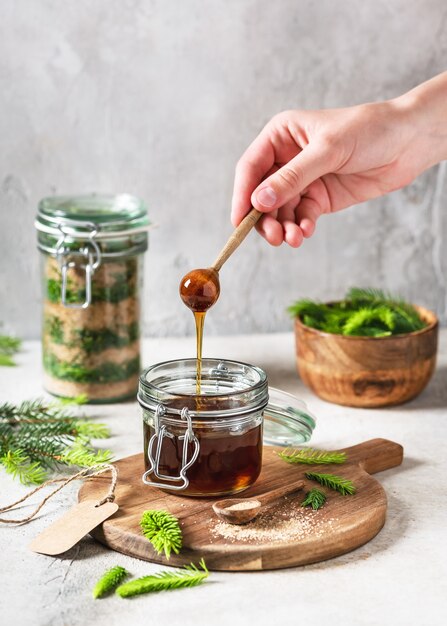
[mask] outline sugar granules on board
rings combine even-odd
[[[327,527],[331,528],[337,518],[322,517],[321,512],[299,507],[298,509],[283,505],[266,512],[254,521],[246,525],[236,525],[218,521],[211,529],[211,534],[215,537],[223,537],[233,542],[238,541],[247,542],[255,540],[264,542],[275,541],[284,541],[304,539],[309,536],[320,537],[327,531]]]

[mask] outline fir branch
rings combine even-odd
[[[13,478],[18,478],[22,484],[26,485],[33,484],[40,484],[46,479],[46,473],[45,471],[38,462],[31,462],[25,453],[19,449],[12,450],[10,449],[0,458],[0,462],[3,466],[7,473],[11,474]]]
[[[306,496],[300,506],[305,507],[311,506],[313,510],[317,510],[321,508],[325,504],[326,500],[326,495],[320,490],[315,488],[307,492]]]
[[[64,451],[58,460],[61,463],[83,467],[90,467],[110,462],[112,458],[112,452],[106,449],[100,450],[95,450],[90,446],[88,444],[84,438],[79,438],[74,441],[74,443]]]
[[[110,430],[106,425],[102,423],[98,423],[90,421],[83,420],[79,420],[74,423],[74,427],[78,435],[85,437],[89,439],[104,439],[110,437]]]
[[[0,352],[0,366],[3,366],[12,367],[16,365],[16,363],[13,358],[9,355],[8,354],[4,354]]]
[[[338,452],[324,451],[310,448],[300,449],[292,449],[288,448],[283,451],[279,452],[278,455],[281,459],[289,463],[294,464],[302,463],[311,465],[316,464],[343,464],[346,460],[346,454],[343,452]]]
[[[52,403],[52,406],[56,406],[81,405],[88,403],[88,395],[84,393],[72,398],[65,398],[61,397]]]
[[[177,555],[182,547],[182,532],[177,518],[166,511],[158,510],[148,510],[143,513],[140,523],[144,536],[149,540],[158,554],[164,552],[168,561],[172,550]]]
[[[209,576],[209,572],[203,559],[202,558],[198,567],[192,564],[176,571],[163,571],[156,574],[142,577],[128,582],[120,586],[115,592],[121,597],[126,598],[141,594],[196,586],[203,583]]]
[[[97,582],[93,589],[93,599],[101,598],[114,590],[122,583],[125,578],[129,576],[129,572],[124,568],[120,566],[115,566],[105,572],[101,578]]]
[[[4,403],[0,406],[0,463],[10,473],[26,484],[41,482],[46,476],[46,470],[56,470],[62,465],[88,467],[92,465],[110,462],[111,454],[110,450],[95,450],[91,443],[91,439],[109,437],[109,429],[103,424],[80,418],[58,402],[50,402],[40,399],[36,399],[18,404]]]
[[[21,345],[21,340],[15,337],[10,336],[6,335],[0,335],[0,366],[15,366],[16,364],[12,356],[20,351]]]
[[[322,485],[337,491],[342,495],[353,495],[356,491],[354,484],[349,480],[342,477],[331,474],[310,472],[307,472],[305,475],[308,479],[317,481]]]
[[[0,335],[0,352],[4,354],[9,354],[11,355],[16,353],[20,350],[21,344],[21,340],[18,338],[6,335]]]

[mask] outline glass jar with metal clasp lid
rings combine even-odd
[[[308,441],[315,426],[314,418],[300,400],[275,389],[269,390],[265,371],[255,366],[234,361],[207,358],[202,360],[201,395],[196,395],[196,359],[185,359],[157,364],[144,370],[140,378],[138,398],[143,414],[144,450],[146,470],[142,479],[146,484],[188,496],[214,496],[238,493],[250,487],[257,479],[261,471],[263,442],[281,445],[294,445]]]
[[[52,197],[45,198],[40,202],[35,223],[41,257],[43,296],[43,360],[45,389],[54,395],[72,398],[84,393],[90,402],[110,402],[132,397],[136,392],[140,367],[140,324],[143,269],[143,254],[147,249],[149,223],[146,206],[139,198],[126,194]]]

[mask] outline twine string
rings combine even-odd
[[[110,471],[112,476],[110,486],[107,494],[96,504],[97,508],[107,502],[113,502],[115,498],[115,491],[117,482],[118,474],[116,466],[109,464],[86,468],[67,478],[57,478],[51,479],[40,485],[18,500],[4,507],[0,508],[0,514],[13,509],[47,486],[62,483],[47,495],[42,500],[35,509],[28,516],[21,519],[16,519],[0,518],[0,523],[11,524],[17,524],[26,523],[33,519],[46,503],[51,498],[60,491],[67,485],[73,481],[83,477],[96,477],[106,472]]]

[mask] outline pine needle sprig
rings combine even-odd
[[[4,455],[0,457],[0,462],[3,466],[6,472],[12,475],[13,478],[18,478],[22,484],[41,484],[45,479],[47,474],[38,461],[30,462],[29,459],[23,451],[19,449],[9,450]]]
[[[202,558],[198,567],[192,564],[176,571],[165,571],[152,575],[146,576],[127,582],[117,588],[116,592],[120,597],[125,598],[147,593],[191,587],[201,584],[208,578],[209,572],[203,559]]]
[[[322,485],[337,491],[342,495],[352,495],[356,493],[356,489],[352,481],[336,475],[331,474],[311,472],[307,472],[305,475],[307,479],[313,480],[318,482]]]
[[[140,521],[140,526],[144,535],[151,543],[158,554],[164,552],[168,561],[172,550],[177,555],[182,547],[182,533],[178,519],[167,511],[159,510],[148,510],[144,512]]]
[[[93,589],[93,599],[101,598],[113,591],[122,583],[124,579],[130,575],[126,569],[120,566],[115,566],[104,573],[102,577],[98,580]]]
[[[326,495],[320,490],[315,488],[307,492],[306,496],[300,506],[305,507],[311,506],[313,510],[317,510],[321,508],[325,504],[326,500]]]
[[[92,466],[108,463],[112,460],[112,452],[107,449],[95,450],[83,437],[75,439],[72,445],[65,450],[60,456],[58,462],[70,465],[82,467],[94,467]]]
[[[291,464],[306,464],[310,465],[319,464],[343,464],[346,460],[346,453],[334,451],[324,451],[311,448],[295,449],[287,448],[277,454],[283,460]]]
[[[18,479],[24,484],[38,484],[47,478],[48,471],[55,471],[62,465],[85,467],[110,461],[112,455],[109,450],[96,450],[90,440],[108,437],[110,432],[105,425],[93,422],[74,413],[68,407],[57,402],[49,402],[42,399],[36,399],[16,404],[6,402],[0,405],[0,463],[6,471]]]
[[[10,336],[6,335],[0,335],[0,366],[15,366],[16,364],[13,357],[19,351],[21,347],[21,340],[15,337]]]

